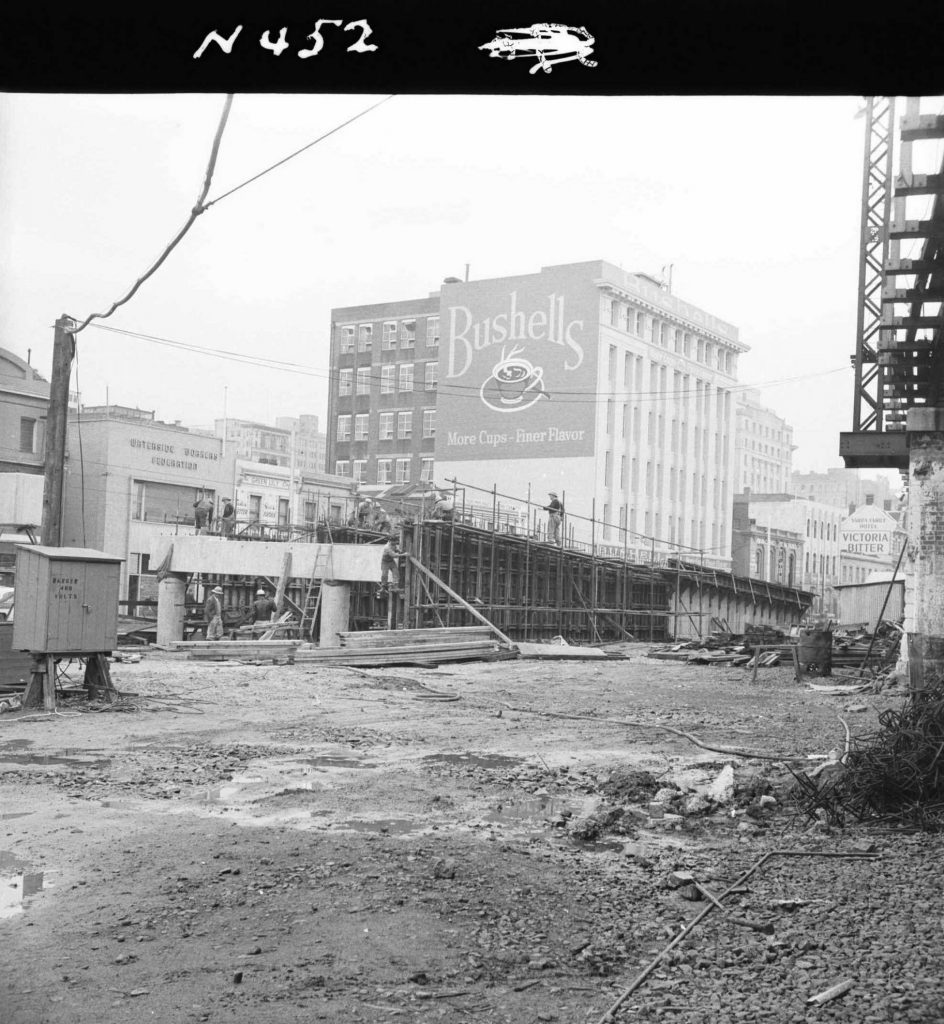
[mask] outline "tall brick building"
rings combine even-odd
[[[432,479],[436,423],[439,352],[440,297],[437,292],[428,298],[333,309],[332,314],[331,347],[331,381],[328,404],[327,471],[376,488]]]

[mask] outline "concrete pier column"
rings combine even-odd
[[[909,653],[909,674],[912,687],[921,687],[927,682],[944,677],[944,408],[924,408],[909,409],[907,416],[909,455],[908,538],[909,547],[905,557],[910,562],[906,579],[912,583],[906,596],[908,611],[906,626]]]
[[[187,576],[171,573],[158,583],[157,628],[157,644],[162,645],[183,639],[185,615],[186,587]]]
[[[321,596],[319,642],[320,647],[340,647],[340,642],[337,633],[350,630],[351,584],[338,581],[323,581]]]

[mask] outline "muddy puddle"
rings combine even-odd
[[[536,798],[534,799],[505,803],[483,815],[483,820],[494,823],[516,824],[521,823],[541,824],[543,822],[549,822],[560,817],[562,813],[573,811],[573,805],[569,802],[555,798]]]
[[[409,819],[381,819],[371,820],[367,819],[361,820],[353,819],[345,821],[335,822],[332,826],[332,830],[339,830],[374,833],[390,835],[399,835],[413,833],[420,831],[425,827],[422,823]]]
[[[0,920],[16,916],[24,912],[24,901],[43,890],[45,886],[44,872],[34,872],[25,870],[29,865],[8,851],[0,851]]]
[[[307,765],[317,770],[324,770],[334,768],[364,769],[377,767],[376,763],[348,756],[340,756],[327,755],[311,758],[302,758],[297,763]]]
[[[523,764],[525,758],[496,754],[472,753],[445,753],[428,755],[419,760],[424,764],[447,764],[465,767],[475,767],[489,769],[505,769]]]
[[[83,768],[101,768],[111,764],[111,758],[95,757],[102,752],[98,750],[90,750],[68,749],[59,754],[21,753],[12,753],[0,748],[0,763],[8,763],[29,766],[64,765]]]

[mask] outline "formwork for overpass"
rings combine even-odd
[[[645,565],[551,544],[525,536],[498,532],[462,523],[426,520],[407,526],[402,533],[404,560],[400,595],[389,605],[377,597],[372,586],[358,584],[352,588],[352,621],[355,628],[369,628],[379,621],[391,627],[419,628],[469,625],[474,610],[514,640],[548,640],[560,636],[570,643],[598,643],[625,640],[656,641],[703,636],[717,627],[739,633],[749,626],[787,628],[800,622],[812,604],[814,594],[781,584],[733,576],[728,572],[673,558],[656,565]],[[334,538],[341,543],[377,540],[362,530],[340,530]]]
[[[654,642],[703,636],[717,629],[743,634],[751,625],[785,629],[800,622],[812,603],[813,594],[781,584],[735,576],[726,571],[677,558],[646,565],[574,547],[553,545],[528,534],[508,533],[458,521],[415,520],[401,528],[401,587],[390,596],[378,594],[384,534],[350,527],[335,529],[327,543],[230,541],[204,536],[163,538],[152,553],[155,564],[164,559],[163,590],[166,637],[181,639],[187,593],[193,588],[224,587],[224,621],[231,623],[245,616],[257,586],[281,591],[286,608],[300,619],[305,639],[319,637],[322,645],[334,643],[338,629],[455,627],[484,620],[512,640],[548,640],[561,636],[569,643],[602,643],[633,639]],[[331,583],[322,593],[332,606],[327,618],[322,600],[312,609],[311,593],[321,591],[321,583]],[[157,620],[162,621],[160,589]]]

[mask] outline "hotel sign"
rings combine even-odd
[[[892,557],[897,554],[898,548],[895,538],[899,528],[895,519],[883,510],[873,505],[866,505],[858,508],[841,523],[841,548],[845,553],[881,557]]]

